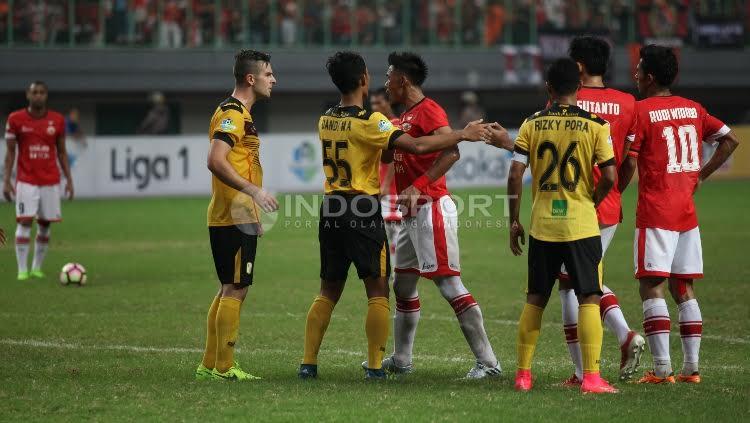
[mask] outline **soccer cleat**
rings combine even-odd
[[[17,279],[20,281],[24,281],[29,279],[30,277],[30,273],[28,272],[18,272]]]
[[[567,387],[580,387],[582,383],[580,379],[578,378],[576,374],[573,374],[573,375],[561,383],[560,386]]]
[[[515,385],[515,390],[523,392],[527,392],[531,390],[533,385],[532,381],[532,377],[530,369],[518,369],[516,374]]]
[[[313,364],[301,364],[298,373],[298,377],[303,380],[312,379],[317,379],[317,365]]]
[[[379,369],[371,369],[367,368],[369,369],[365,369],[365,379],[368,380],[385,380],[387,379],[387,375],[384,369],[383,368]]]
[[[392,355],[382,360],[381,364],[382,368],[389,373],[396,375],[404,375],[409,374],[413,372],[413,367],[412,362],[405,366],[399,366],[395,361],[394,357]],[[361,366],[364,370],[368,370],[368,362],[364,361]]]
[[[206,367],[201,363],[197,368],[195,372],[195,379],[200,381],[207,380],[211,380],[215,379],[214,375],[213,374],[213,370]]]
[[[701,378],[699,372],[695,372],[690,375],[686,375],[680,374],[677,377],[677,381],[684,383],[688,383],[697,384],[701,383]]]
[[[634,331],[629,331],[627,338],[621,347],[620,380],[626,380],[630,379],[637,369],[640,364],[640,360],[645,347],[645,341],[641,335]]]
[[[499,362],[493,367],[487,366],[478,361],[477,361],[473,368],[469,370],[466,376],[466,379],[480,379],[492,377],[500,377],[502,374],[502,370],[500,366]]]
[[[45,274],[40,270],[33,270],[29,273],[31,277],[40,279],[45,278]]]
[[[236,361],[233,366],[229,368],[226,372],[220,372],[215,369],[211,371],[214,379],[219,379],[231,381],[241,381],[256,380],[260,380],[261,378],[246,372],[240,368],[238,363]]]
[[[653,371],[647,371],[642,378],[637,381],[637,383],[642,384],[675,384],[675,379],[673,374],[670,374],[666,377],[657,377]]]
[[[583,380],[581,383],[581,392],[585,394],[590,393],[619,393],[619,390],[612,386],[605,380],[600,376],[599,372],[594,373],[584,373]]]

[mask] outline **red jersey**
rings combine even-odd
[[[698,182],[702,156],[702,141],[712,142],[728,133],[730,129],[716,118],[708,114],[699,103],[679,96],[655,96],[636,102],[638,125],[635,140],[631,146],[629,154],[638,159],[639,185],[636,218],[636,228],[656,228],[682,232],[690,230],[698,226],[693,194]]]
[[[633,142],[636,128],[635,99],[632,95],[614,89],[603,87],[582,87],[577,94],[577,106],[606,120],[610,125],[610,132],[616,163],[618,170],[624,159],[624,150],[626,141]],[[622,221],[621,194],[617,188],[617,182],[596,210],[599,223],[605,225],[617,224]],[[593,175],[595,184],[598,183],[601,173],[598,167],[594,166]]]
[[[389,164],[381,163],[379,169],[379,175],[381,183],[381,192],[387,192],[388,198],[387,204],[384,203],[382,213],[385,221],[390,222],[403,220],[401,213],[398,209],[397,204],[398,189],[397,191],[395,176],[391,179],[390,186],[383,190],[383,182],[385,181],[389,168]],[[390,118],[391,123],[398,126],[400,122],[399,118]]]
[[[437,129],[449,125],[447,115],[443,108],[430,98],[425,97],[418,103],[401,115],[398,125],[402,130],[415,138],[432,134]],[[417,155],[395,150],[394,157],[395,180],[398,192],[400,193],[428,170],[441,153],[437,152],[423,155]],[[422,194],[436,200],[448,194],[445,175],[430,184]]]
[[[49,109],[44,117],[38,118],[33,118],[27,109],[21,109],[10,114],[7,121],[5,139],[15,139],[17,143],[17,181],[39,186],[59,184],[60,180],[60,174],[57,162],[57,139],[64,135],[65,127],[64,116]]]

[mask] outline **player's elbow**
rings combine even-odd
[[[600,183],[602,187],[607,189],[607,190],[611,189],[614,185],[617,177],[616,172],[614,166],[608,166],[600,170],[601,174]]]
[[[209,171],[213,173],[217,173],[220,168],[220,160],[214,155],[209,155],[207,161],[207,167]]]

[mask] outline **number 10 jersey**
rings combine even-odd
[[[712,116],[698,103],[682,97],[670,96],[649,97],[636,103],[637,123],[636,136],[628,154],[637,158],[639,176],[638,201],[636,213],[636,227],[641,228],[656,228],[682,232],[690,230],[698,226],[693,196],[699,178],[702,160],[702,141],[711,142],[729,133],[729,128],[716,118]]]
[[[533,199],[530,234],[534,239],[551,242],[566,242],[600,235],[593,199],[594,185],[593,166],[598,163],[600,167],[615,165],[614,153],[612,148],[608,123],[603,119],[576,106],[553,103],[550,107],[527,118],[522,125],[515,143],[513,160],[528,164],[531,170]]]

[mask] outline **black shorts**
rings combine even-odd
[[[233,284],[241,288],[252,285],[257,245],[257,237],[248,225],[230,226],[219,226],[209,227],[210,244],[218,278],[222,284]]]
[[[381,212],[380,200],[377,196],[342,194],[325,194],[320,210],[319,236],[320,250],[320,278],[329,281],[341,281],[346,280],[350,265],[353,263],[360,279],[390,276],[390,259],[384,221]]]
[[[564,264],[575,292],[578,295],[602,295],[599,273],[599,264],[602,258],[601,236],[596,236],[573,241],[561,242],[551,242],[538,240],[529,236],[528,271],[528,293],[543,295],[549,298],[560,271],[561,265]]]

